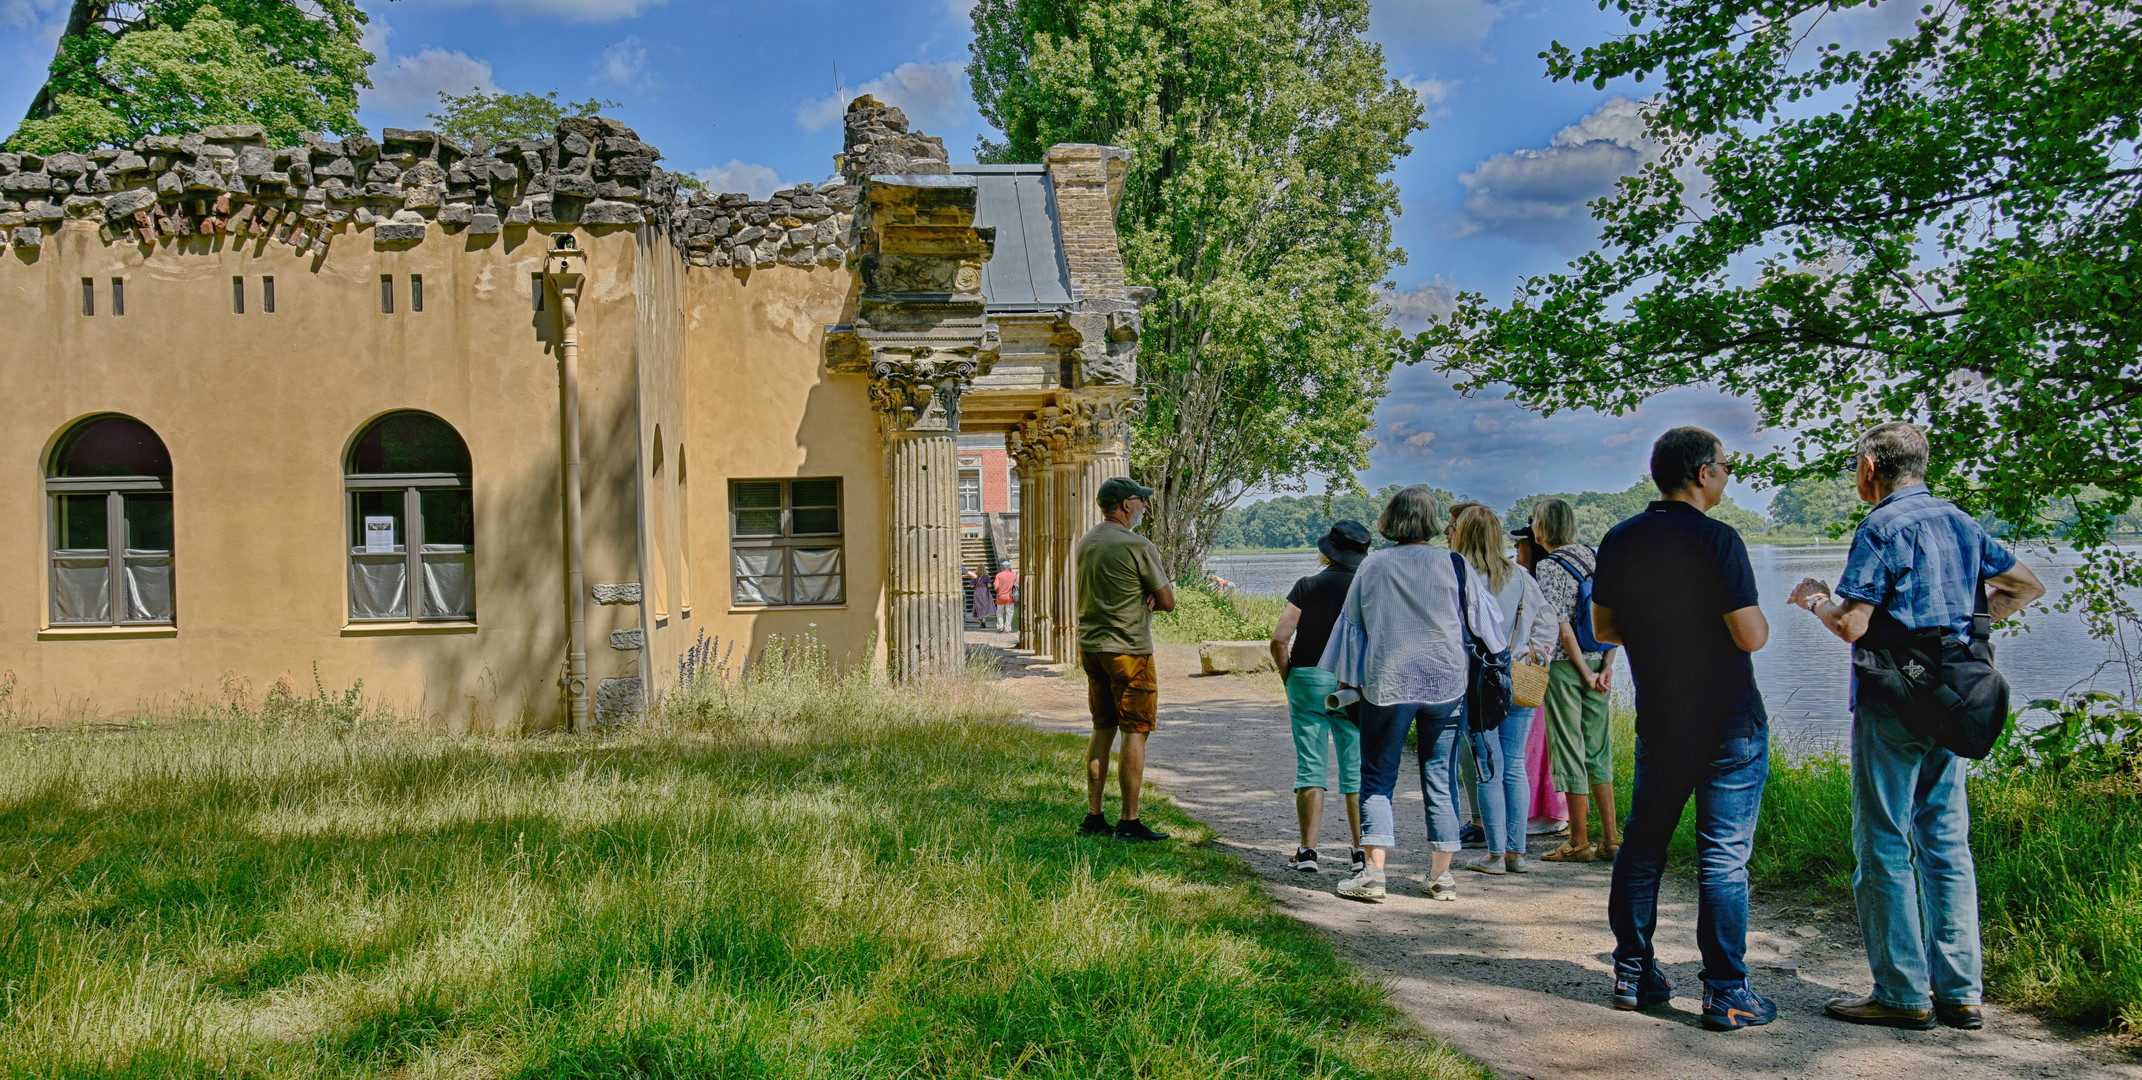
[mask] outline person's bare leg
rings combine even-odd
[[[1385,868],[1386,848],[1374,846],[1365,847],[1368,865],[1378,869]]]
[[[1118,769],[1122,806],[1120,820],[1137,820],[1139,816],[1139,800],[1145,756],[1147,733],[1125,731],[1118,761]]]
[[[1360,797],[1357,792],[1343,795],[1351,838],[1351,846],[1357,849],[1361,847],[1361,831],[1362,825],[1361,816]]]
[[[1438,879],[1450,871],[1456,853],[1444,851],[1432,851],[1431,856],[1431,870],[1429,876],[1431,881]]]
[[[1299,846],[1308,849],[1315,849],[1320,832],[1322,811],[1326,790],[1319,787],[1297,788],[1295,792],[1297,814],[1301,840]],[[1355,832],[1358,838],[1358,827]]]
[[[1592,802],[1600,808],[1602,845],[1618,848],[1621,839],[1617,813],[1618,807],[1613,785],[1609,783],[1592,785]]]
[[[1103,811],[1103,801],[1108,773],[1111,748],[1116,735],[1116,728],[1095,728],[1089,740],[1087,759],[1087,786],[1089,813],[1100,815]]]
[[[1589,823],[1589,799],[1584,793],[1565,793],[1568,809],[1570,829],[1568,843],[1573,847],[1580,847],[1590,844]]]

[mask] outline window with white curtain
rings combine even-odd
[[[148,426],[130,417],[111,414],[85,419],[67,432],[58,443],[45,481],[50,511],[50,623],[55,626],[171,625],[175,622],[174,529],[170,456],[162,441]]]
[[[828,605],[845,603],[842,537],[841,481],[838,477],[785,480],[731,480],[730,486],[733,603],[742,606]]]
[[[429,413],[407,410],[385,414],[367,425],[353,444],[346,466],[345,487],[348,501],[349,617],[352,622],[403,621],[465,621],[474,619],[474,535],[470,456],[466,444],[448,423]]]

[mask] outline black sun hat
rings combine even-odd
[[[1362,560],[1369,551],[1372,540],[1368,529],[1360,523],[1350,520],[1340,520],[1333,523],[1326,536],[1317,541],[1317,548],[1334,564],[1350,570],[1357,568]]]

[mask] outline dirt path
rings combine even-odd
[[[1766,1027],[1723,1035],[1701,1029],[1693,882],[1671,875],[1661,896],[1659,958],[1683,991],[1671,1010],[1637,1015],[1613,1010],[1607,1000],[1612,936],[1604,915],[1610,866],[1533,863],[1530,875],[1497,877],[1460,872],[1458,903],[1433,903],[1419,892],[1426,861],[1420,792],[1400,784],[1399,849],[1392,852],[1392,896],[1378,907],[1335,898],[1336,873],[1307,876],[1284,869],[1296,835],[1290,791],[1294,765],[1285,704],[1232,677],[1202,677],[1192,647],[1161,648],[1161,722],[1150,743],[1148,779],[1250,861],[1290,912],[1325,931],[1344,953],[1388,982],[1400,1007],[1507,1078],[1875,1078],[1879,1080],[1971,1080],[2028,1077],[2142,1078],[2142,1068],[2105,1046],[2071,1040],[2030,1016],[1991,1006],[1984,1032],[1903,1032],[1842,1024],[1822,1017],[1821,1004],[1839,992],[1863,993],[1870,981],[1848,905],[1832,911],[1794,908],[1756,896],[1748,935],[1752,982],[1780,1005],[1781,1018]],[[970,641],[1002,648],[1008,687],[1036,725],[1054,731],[1087,732],[1083,682],[1063,678],[1008,649],[1010,637],[969,633]],[[1326,845],[1343,848],[1343,813],[1335,795],[1326,809]],[[1400,776],[1418,775],[1410,760]]]

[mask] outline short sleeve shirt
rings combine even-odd
[[[1078,619],[1078,646],[1082,652],[1148,655],[1153,652],[1150,628],[1151,612],[1146,599],[1169,586],[1157,547],[1148,538],[1106,520],[1087,533],[1076,547]]]
[[[1555,622],[1573,622],[1580,587],[1578,578],[1553,557],[1541,557],[1534,570],[1549,614]],[[1551,555],[1571,561],[1580,572],[1586,572],[1597,566],[1598,551],[1585,544],[1569,544],[1555,550]],[[1588,652],[1583,654],[1586,661],[1596,667],[1604,652]],[[1552,659],[1566,657],[1557,633]]]
[[[1300,578],[1285,599],[1302,612],[1289,654],[1289,667],[1308,667],[1317,665],[1324,652],[1332,630],[1342,611],[1345,598],[1354,578],[1354,570],[1337,566],[1327,566],[1318,573]]]
[[[1614,623],[1627,649],[1636,694],[1636,732],[1648,742],[1713,745],[1724,739],[1758,736],[1767,731],[1767,715],[1754,679],[1752,657],[1735,644],[1722,616],[1758,604],[1757,587],[1745,544],[1735,530],[1682,501],[1653,501],[1646,511],[1615,526],[1601,543],[1594,602],[1613,611]]]
[[[1907,629],[1939,628],[1961,637],[1968,632],[1980,580],[2004,573],[2015,565],[2016,557],[1984,531],[1977,521],[1946,501],[1935,498],[1923,484],[1914,484],[1889,495],[1869,513],[1856,531],[1845,568],[1835,589],[1837,595],[1881,607]]]
[[[1009,604],[1014,601],[1014,592],[1018,579],[1015,572],[1007,568],[998,572],[994,579],[994,586],[995,598],[1000,605]]]

